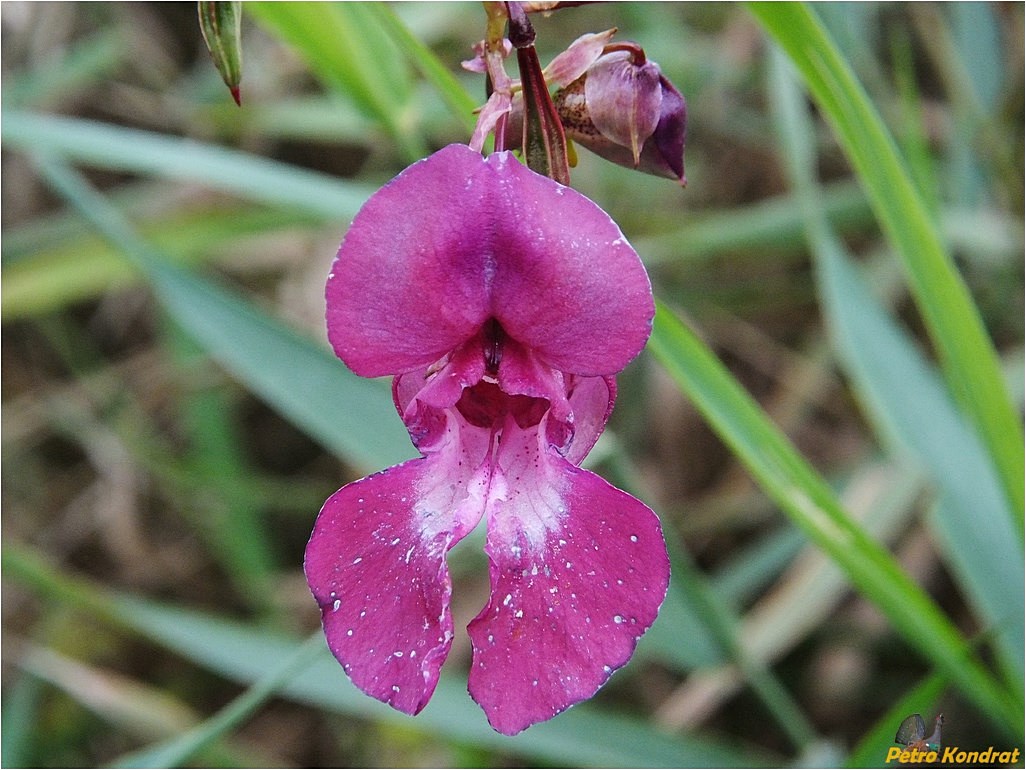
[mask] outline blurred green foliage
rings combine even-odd
[[[376,187],[430,149],[468,138],[484,83],[458,66],[484,31],[479,4],[243,4],[244,108],[236,109],[209,60],[192,4],[4,4],[3,14],[3,525],[4,606],[3,765],[676,766],[880,764],[905,709],[946,713],[945,741],[965,748],[1023,744],[1023,221],[1023,7],[982,4],[594,4],[534,17],[543,64],[579,35],[612,27],[641,44],[688,99],[687,190],[581,154],[572,183],[610,212],[647,263],[661,304],[650,349],[620,377],[618,410],[588,464],[655,507],[669,536],[675,577],[661,615],[631,663],[595,699],[509,740],[492,732],[464,689],[468,647],[458,639],[432,704],[412,720],[358,693],[317,640],[317,612],[300,572],[303,546],[321,501],[343,482],[414,454],[384,384],[354,378],[324,344],[322,282],[347,222]],[[469,621],[488,583],[478,538],[453,553],[457,625]]]

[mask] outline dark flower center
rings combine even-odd
[[[469,423],[478,427],[501,427],[507,415],[512,415],[519,427],[525,429],[538,425],[545,413],[549,408],[549,400],[520,394],[507,394],[496,384],[482,380],[474,386],[464,389],[456,407]]]
[[[497,378],[507,335],[496,319],[489,319],[482,328],[483,346],[487,380],[483,380],[463,391],[456,407],[469,423],[478,427],[501,427],[507,415],[512,415],[518,426],[525,429],[538,425],[550,405],[547,399],[520,394],[508,394],[490,379]]]

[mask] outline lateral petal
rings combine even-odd
[[[474,648],[468,688],[496,730],[510,736],[593,695],[616,669],[628,662],[641,635],[653,624],[668,587],[669,563],[658,519],[646,505],[591,473],[576,467],[551,451],[531,451],[526,435],[512,442],[504,431],[502,452],[514,455],[494,471],[504,479],[520,478],[507,488],[493,478],[493,488],[501,492],[489,502],[487,550],[490,559],[491,597],[487,607],[467,626]]]
[[[320,607],[328,645],[356,686],[370,695],[407,714],[417,714],[431,697],[451,644],[453,627],[449,606],[451,583],[444,554],[470,531],[483,514],[488,469],[472,456],[483,450],[459,447],[457,434],[461,428],[452,419],[449,442],[437,453],[404,463],[345,486],[328,499],[320,513],[306,550],[305,567],[308,583]],[[473,434],[467,444],[475,446]]]

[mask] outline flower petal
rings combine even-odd
[[[641,261],[610,217],[585,196],[535,173],[515,161],[509,153],[495,153],[487,159],[501,183],[502,216],[497,219],[494,242],[495,272],[491,290],[493,314],[510,336],[532,350],[548,364],[561,371],[587,375],[615,374],[640,352],[650,334],[654,308],[650,283]]]
[[[654,313],[650,283],[640,260],[609,216],[584,196],[522,166],[506,151],[483,158],[465,145],[450,145],[407,169],[369,199],[354,220],[335,261],[326,288],[328,336],[337,354],[356,373],[365,376],[405,373],[432,363],[473,337],[488,318],[494,317],[512,338],[536,352],[545,363],[561,371],[586,375],[613,374],[621,369],[645,346]]]
[[[490,258],[488,233],[493,230],[494,212],[488,207],[494,182],[480,155],[464,145],[450,145],[409,167],[372,196],[355,217],[335,260],[326,287],[328,337],[338,356],[357,374],[369,377],[408,371],[435,361],[473,335],[489,314],[485,267]]]
[[[469,680],[470,695],[483,707],[493,728],[510,736],[593,695],[615,670],[628,662],[641,635],[654,621],[668,585],[669,565],[659,523],[649,507],[589,472],[577,468],[550,451],[531,450],[527,435],[511,441],[504,431],[502,452],[513,455],[495,472],[510,482],[507,488],[493,478],[493,487],[505,491],[489,505],[487,551],[489,555],[492,594],[488,605],[467,627],[475,650]]]
[[[660,70],[654,63],[634,64],[627,52],[619,51],[602,57],[590,68],[585,85],[585,97],[592,121],[601,133],[618,144],[631,149],[634,165],[638,166],[642,146],[655,131],[661,114],[661,99]]]
[[[546,67],[544,71],[546,81],[551,85],[562,88],[566,86],[584,74],[593,63],[601,56],[603,48],[611,41],[617,30],[613,28],[600,33],[587,33],[578,38],[565,50],[556,56]]]
[[[479,459],[484,450],[473,430],[460,446],[457,420],[450,420],[449,437],[428,457],[409,461],[345,486],[328,499],[320,513],[306,551],[305,567],[308,583],[321,608],[323,625],[330,648],[354,683],[366,693],[406,713],[415,714],[425,706],[437,683],[439,670],[451,646],[453,625],[449,608],[451,584],[444,553],[476,526],[483,512],[488,476]]]
[[[612,411],[616,396],[616,385],[614,377],[581,377],[571,376],[568,397],[573,416],[573,436],[568,446],[564,447],[556,441],[551,442],[567,461],[575,465],[580,464],[599,438]]]

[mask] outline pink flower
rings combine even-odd
[[[422,456],[349,484],[326,500],[306,551],[305,573],[321,609],[328,645],[358,688],[406,713],[417,714],[430,699],[453,637],[446,552],[485,518],[492,593],[488,604],[467,628],[474,648],[468,688],[497,731],[512,735],[589,697],[631,657],[637,641],[655,619],[667,588],[670,568],[658,520],[646,505],[578,466],[602,432],[615,398],[614,375],[638,354],[650,333],[654,304],[644,267],[613,221],[587,198],[527,169],[506,152],[484,157],[463,145],[451,145],[407,169],[373,196],[356,217],[340,249],[326,286],[328,335],[337,354],[355,373],[370,377],[393,374],[393,395],[399,413]]]

